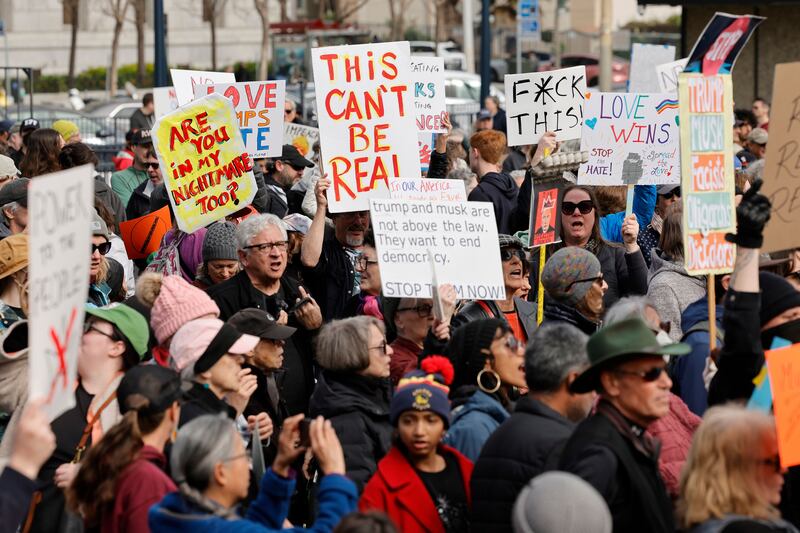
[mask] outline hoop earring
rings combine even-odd
[[[480,390],[488,394],[492,394],[498,391],[501,385],[501,380],[499,374],[493,370],[484,368],[478,373],[477,378],[477,384]],[[483,385],[482,380],[484,373],[491,373],[494,377],[496,383],[492,389]]]

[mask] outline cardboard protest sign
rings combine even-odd
[[[660,92],[656,69],[658,65],[674,61],[675,55],[675,47],[670,45],[634,43],[631,50],[631,58],[627,91],[631,93],[655,93]]]
[[[554,184],[533,186],[531,204],[532,208],[531,223],[529,230],[529,241],[532,248],[560,242],[560,209],[561,205],[560,192],[560,187]]]
[[[313,149],[315,143],[319,142],[319,129],[304,125],[293,123],[284,123],[284,139],[283,143],[292,145],[297,148],[300,154],[310,160],[315,153]]]
[[[678,76],[684,69],[688,61],[688,57],[656,66],[658,89],[656,92],[677,94],[678,88]]]
[[[28,193],[29,264],[28,269],[29,293],[29,361],[28,390],[30,399],[44,398],[46,402],[44,409],[51,421],[75,405],[75,389],[77,378],[77,360],[81,339],[90,273],[94,187],[94,166],[86,165],[40,177],[31,181]]]
[[[453,284],[460,299],[475,299],[496,300],[505,298],[505,292],[495,218],[491,203],[478,202],[445,202],[441,203],[372,199],[370,212],[377,250],[384,296],[431,298],[432,270],[428,256],[428,249],[432,253],[439,281]]]
[[[180,229],[189,233],[242,209],[250,204],[256,193],[256,185],[252,170],[253,163],[244,146],[232,102],[223,96],[215,93],[196,100],[161,118],[153,125],[152,138],[171,204]]]
[[[156,211],[144,216],[126,221],[120,223],[120,236],[124,242],[127,254],[130,259],[143,259],[159,249],[163,237],[172,226],[169,207],[166,206]]]
[[[711,19],[697,40],[689,56],[685,71],[695,73],[701,72],[706,75],[725,74],[730,74],[737,58],[755,29],[766,18],[752,15],[745,15],[741,16],[717,12]]]
[[[456,179],[437,179],[415,178],[398,178],[390,182],[390,191],[392,200],[406,200],[436,202],[444,201],[467,202],[467,196],[464,181]]]
[[[173,111],[179,107],[176,92],[174,87],[157,87],[152,90],[153,95],[154,113],[154,118],[157,119]]]
[[[332,213],[368,210],[370,198],[387,198],[389,194],[389,182],[392,178],[421,176],[419,153],[414,116],[414,87],[409,70],[410,47],[408,42],[391,42],[361,45],[318,48],[312,49],[312,56],[322,153],[321,164],[333,183],[328,191],[329,209]]]
[[[569,68],[545,72],[505,75],[506,108],[508,129],[508,146],[536,144],[543,133],[550,130],[556,133],[558,140],[568,140],[580,138],[583,119],[583,104],[587,91],[584,65]]]
[[[421,172],[427,172],[429,168],[432,154],[434,148],[435,136],[436,134],[428,132],[417,132],[418,139],[419,153]]]
[[[795,344],[788,347],[770,350],[765,353],[773,402],[773,407],[777,432],[781,467],[786,468],[800,464],[800,389],[797,385],[800,379],[800,344]]]
[[[764,176],[769,176],[763,183],[762,192],[769,197],[772,203],[772,213],[769,223],[765,226],[763,252],[772,252],[800,246],[800,234],[796,231],[800,220],[800,212],[797,208],[797,200],[800,196],[800,125],[800,88],[796,82],[800,77],[800,63],[776,64],[773,88],[772,103],[770,115],[769,148],[765,157]]]
[[[244,82],[231,84],[195,85],[195,97],[197,98],[214,92],[222,94],[230,99],[233,103],[239,123],[240,131],[247,150],[252,158],[261,158],[281,155],[284,133],[284,125],[285,80],[278,81]]]
[[[236,82],[234,73],[224,72],[202,71],[174,69],[170,69],[171,76],[177,100],[181,106],[191,102],[195,95],[195,86],[200,85],[227,84]]]
[[[725,232],[735,232],[734,175],[732,151],[732,127],[733,115],[732,84],[730,75],[709,76],[683,73],[679,77],[679,91],[681,135],[681,184],[683,203],[683,229],[685,268],[690,275],[719,274],[732,272],[735,256],[735,246],[724,239]]]
[[[588,162],[579,166],[578,179],[579,184],[602,185],[626,185],[679,183],[680,171],[680,139],[677,97],[672,94],[595,93],[587,96],[584,106],[584,125],[581,140],[581,150],[589,152]]]
[[[414,83],[414,104],[415,116],[418,132],[445,132],[446,128],[442,124],[443,119],[446,112],[444,75],[444,59],[440,57],[411,57],[409,65],[412,79]]]

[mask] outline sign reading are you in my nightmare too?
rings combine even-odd
[[[583,122],[583,104],[587,90],[584,65],[547,72],[505,75],[505,83],[508,141],[509,146],[536,144],[541,136],[548,131],[555,132],[558,140],[580,139]]]

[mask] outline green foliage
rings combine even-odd
[[[404,33],[404,40],[413,41],[426,41],[433,40],[429,33],[414,26],[411,26],[406,29]]]

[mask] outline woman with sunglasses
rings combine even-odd
[[[784,479],[784,474],[779,455],[774,419],[763,412],[732,405],[709,408],[695,435],[681,479],[681,495],[677,509],[680,526],[689,533],[732,532],[736,531],[797,533],[798,529],[780,518],[779,506]]]
[[[564,190],[561,208],[561,231],[562,243],[556,247],[575,246],[583,248],[594,254],[600,262],[604,281],[608,287],[603,299],[606,309],[623,296],[647,293],[647,267],[637,241],[639,226],[635,215],[631,215],[624,220],[621,231],[623,240],[623,247],[607,243],[601,236],[596,196],[590,187],[569,184]]]
[[[646,263],[650,268],[651,262],[652,250],[658,246],[667,212],[668,208],[675,203],[680,201],[681,195],[680,185],[676,184],[658,186],[656,203],[652,217],[648,224],[640,231],[637,241],[641,249]]]
[[[310,400],[309,416],[322,416],[330,420],[337,434],[342,436],[345,454],[347,476],[355,482],[360,492],[377,467],[377,463],[383,458],[391,446],[392,427],[389,418],[389,404],[391,395],[390,364],[393,349],[386,343],[384,323],[370,316],[359,316],[331,322],[322,327],[316,339],[316,362],[322,369]]]
[[[474,462],[478,457],[483,445],[496,428],[510,416],[515,389],[526,387],[524,367],[524,345],[517,340],[507,322],[493,318],[475,320],[460,327],[454,331],[447,349],[449,358],[454,362],[455,373],[450,392],[453,408],[452,423],[443,442],[454,448]]]
[[[110,296],[111,290],[106,282],[108,275],[109,268],[108,263],[105,257],[111,249],[112,245],[106,224],[95,211],[92,223],[92,240],[90,260],[90,282],[87,302],[90,306],[103,307],[110,303]]]

